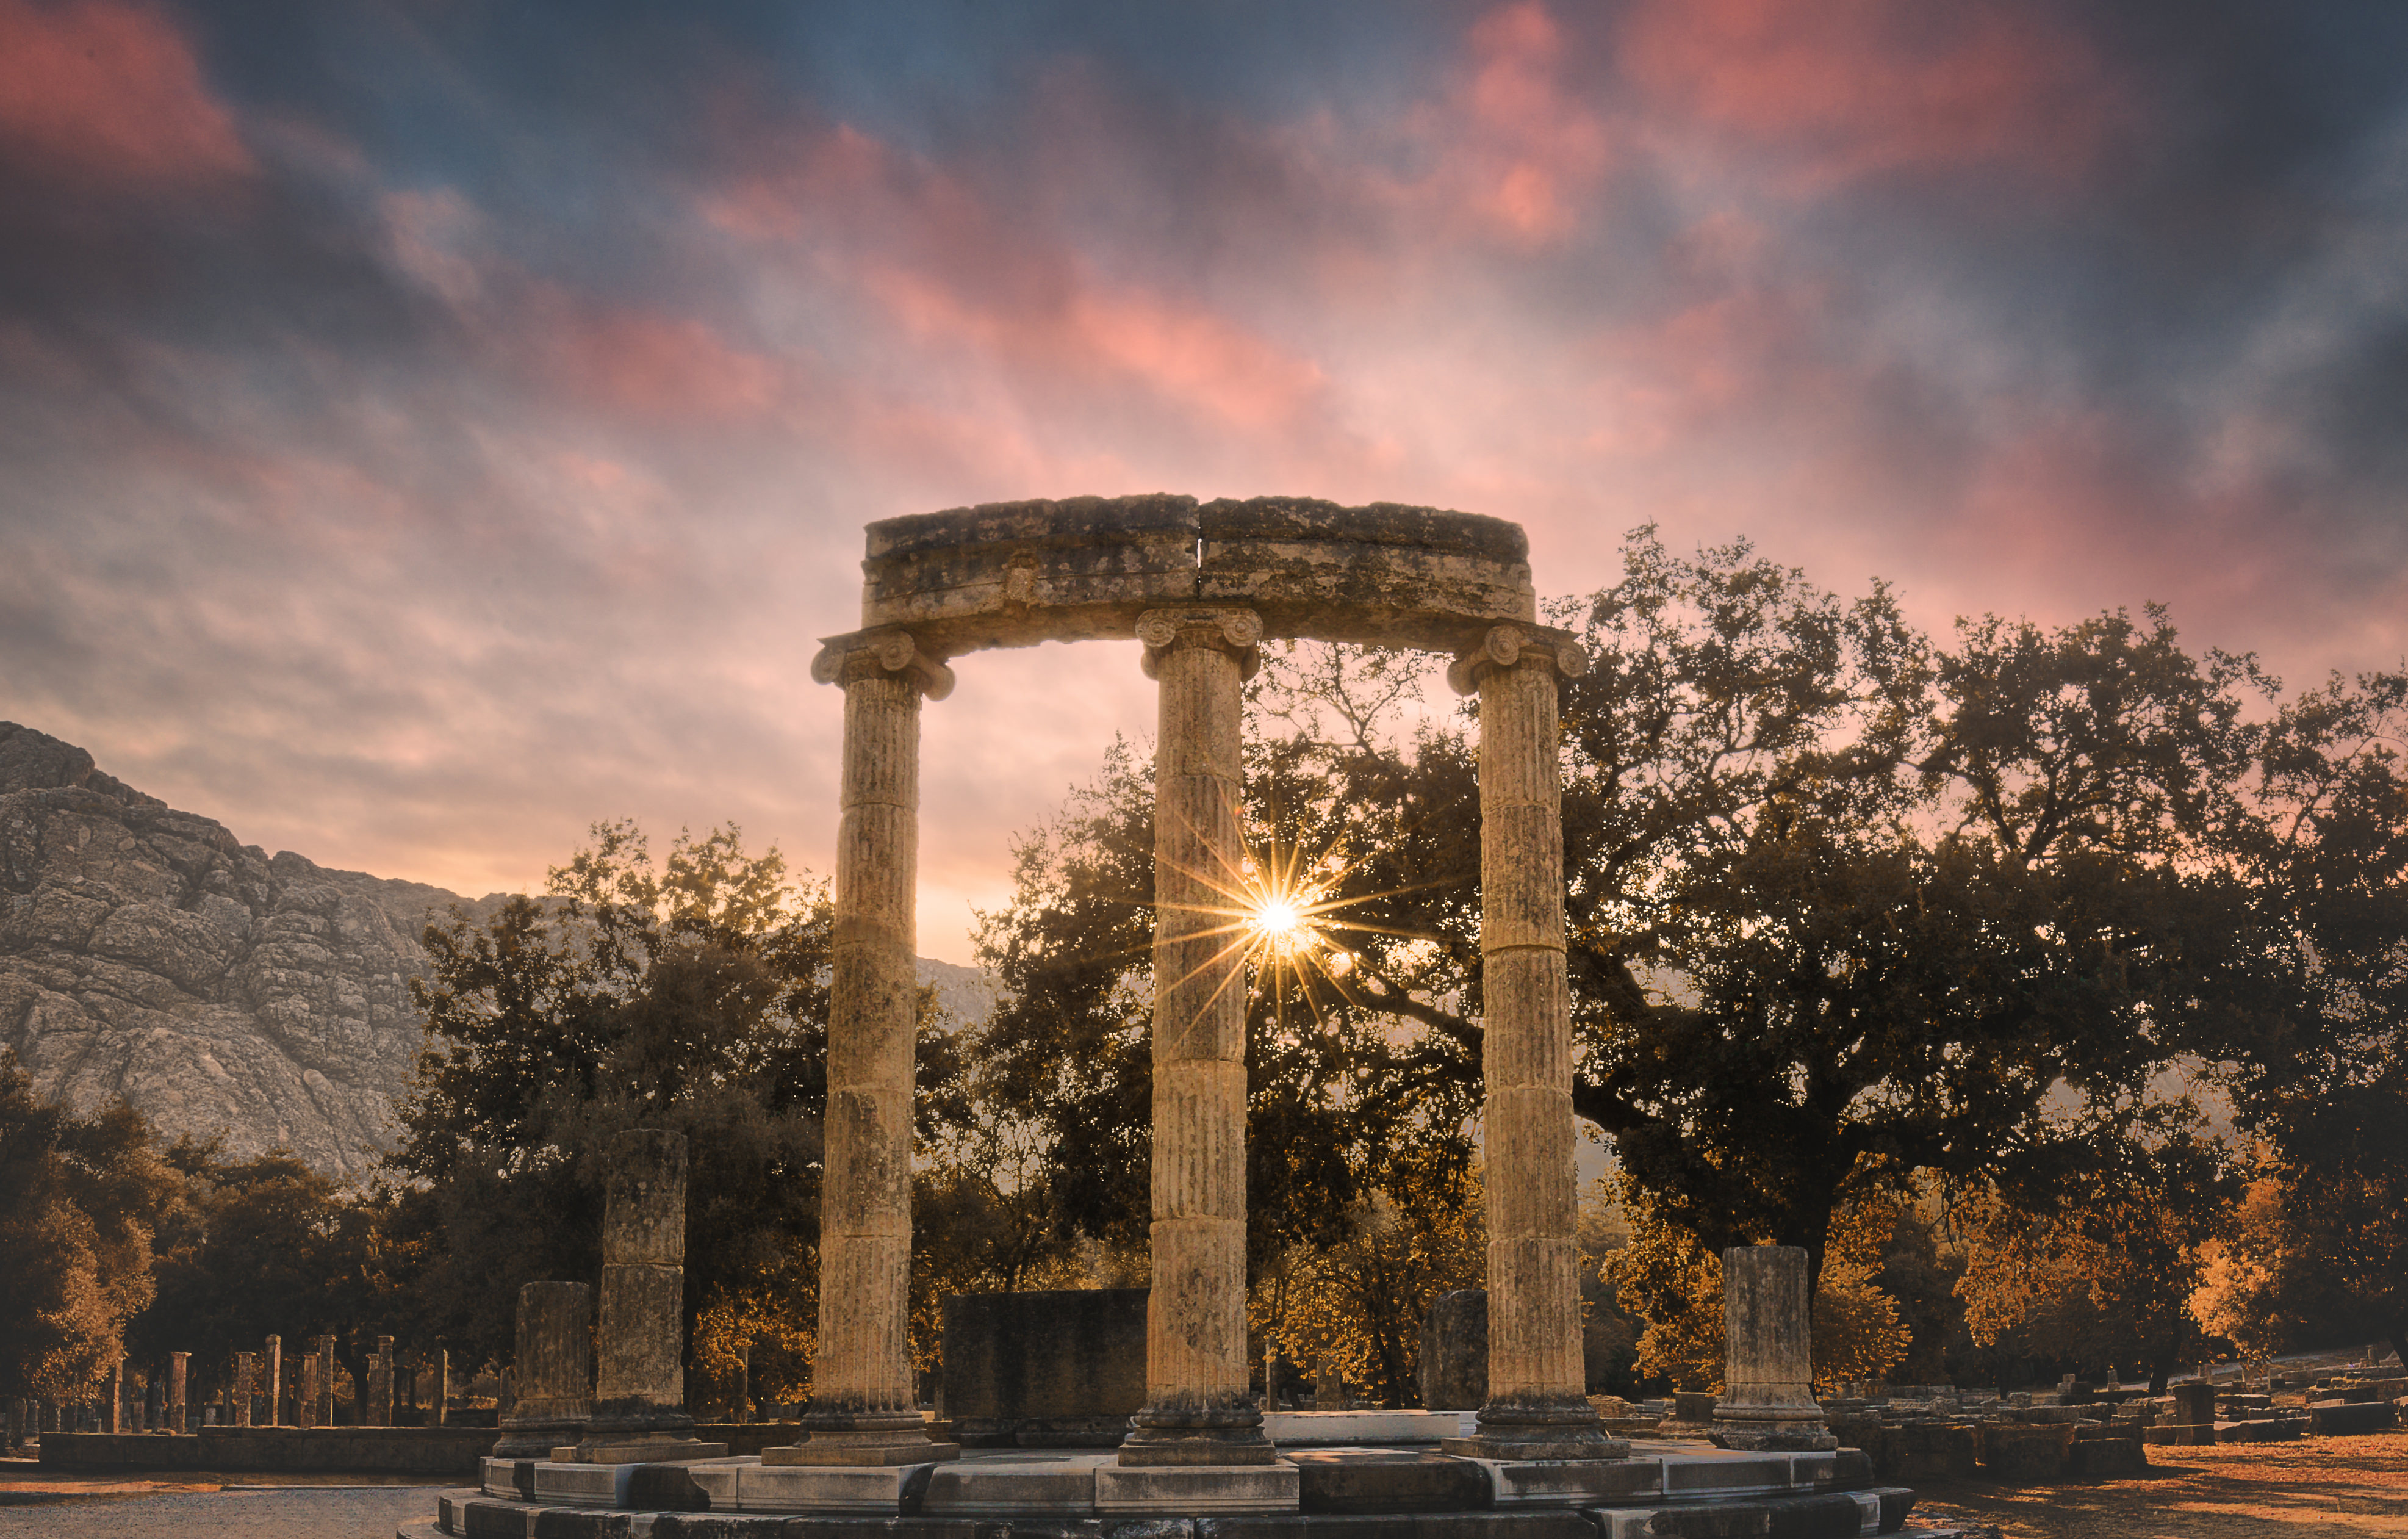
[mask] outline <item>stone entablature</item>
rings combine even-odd
[[[990,648],[1129,637],[1145,611],[1193,605],[1234,604],[1255,611],[1268,636],[1458,651],[1471,649],[1499,621],[1536,626],[1537,613],[1525,535],[1512,523],[1478,515],[1391,504],[1349,508],[1312,499],[1270,497],[1201,504],[1188,496],[1154,496],[999,503],[885,520],[868,525],[861,631],[826,639],[838,652],[853,650],[867,632],[907,629],[923,652],[939,660]]]

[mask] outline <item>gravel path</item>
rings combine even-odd
[[[294,1486],[251,1490],[165,1489],[130,1480],[111,1488],[63,1493],[0,1487],[0,1539],[180,1539],[222,1535],[227,1539],[392,1539],[401,1521],[433,1516],[438,1487],[383,1486],[365,1489],[321,1486]]]

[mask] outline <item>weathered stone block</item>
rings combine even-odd
[[[1116,1446],[1127,1431],[1129,1417],[1146,1403],[1147,1288],[955,1295],[942,1301],[943,1410],[964,1446]]]
[[[1998,1422],[1983,1424],[1980,1458],[1982,1468],[1993,1479],[2028,1484],[2061,1479],[2075,1430],[2070,1423],[2057,1425]]]
[[[2141,1437],[2136,1429],[2129,1432],[2084,1430],[2069,1446],[2065,1472],[2071,1476],[2097,1478],[2135,1474],[2148,1467]]]
[[[2308,1431],[2315,1435],[2357,1435],[2392,1430],[2399,1420],[2390,1402],[2375,1401],[2358,1402],[2329,1400],[2309,1404]]]
[[[1284,1460],[1271,1464],[1196,1466],[1158,1465],[1129,1467],[1117,1464],[1099,1465],[1096,1473],[1096,1507],[1101,1513],[1153,1513],[1190,1515],[1223,1512],[1294,1512],[1299,1509],[1299,1469]]]

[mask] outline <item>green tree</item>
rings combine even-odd
[[[2235,822],[2250,881],[2247,906],[2233,921],[2251,942],[2258,988],[2231,1007],[2231,1086],[2242,1126],[2260,1140],[2258,1177],[2272,1186],[2265,1208],[2233,1236],[2241,1262],[2265,1270],[2281,1302],[2272,1311],[2295,1321],[2347,1316],[2352,1331],[2383,1336],[2405,1355],[2408,1348],[2408,673],[2330,681],[2288,704],[2263,730],[2246,817]]]
[[[2369,1033],[2396,1029],[2342,999],[2398,988],[2397,922],[2354,897],[2304,917],[2282,885],[2324,879],[2311,856],[2336,841],[2397,856],[2384,776],[2337,755],[2365,690],[2294,707],[2277,733],[2249,718],[2277,689],[2248,658],[2186,650],[2162,610],[2110,613],[2058,629],[1983,618],[1938,645],[1905,624],[1886,589],[1847,603],[1741,544],[1677,558],[1647,529],[1628,541],[1621,582],[1554,616],[1579,627],[1595,666],[1563,683],[1567,897],[1577,1114],[1602,1129],[1663,1219],[1708,1251],[1764,1240],[1805,1247],[1819,1280],[1836,1218],[1885,1182],[1999,1187],[2020,1211],[2046,1214],[2084,1172],[2143,1158],[2169,1135],[2151,1086],[2168,1067],[2298,1058],[2254,1086],[2264,1117],[2317,1104],[2299,1064],[2324,1061],[2331,1082]],[[1414,664],[1350,648],[1272,647],[1251,698],[1246,800],[1261,851],[1302,858],[1322,913],[1321,965],[1257,980],[1249,1137],[1257,1257],[1345,1211],[1377,1177],[1385,1129],[1452,1140],[1477,1115],[1480,1016],[1476,704],[1417,713]],[[1145,935],[1152,854],[1142,766],[1123,747],[1097,784],[1026,846],[1016,897],[982,937],[1013,996],[986,1042],[1065,1154],[1074,1222],[1134,1224],[1143,1213]],[[2224,1199],[2204,1185],[2166,1190],[2196,1223]],[[2349,968],[2325,963],[2304,923],[2330,931]],[[2329,808],[2299,826],[2293,816],[2330,779]],[[1297,1115],[1283,1124],[1271,1100],[1293,1091]]]
[[[0,1396],[36,1396],[56,1400],[86,1399],[101,1391],[112,1365],[124,1358],[126,1325],[152,1298],[152,1238],[177,1201],[178,1182],[160,1158],[147,1123],[121,1100],[87,1115],[39,1098],[11,1052],[0,1048]]]
[[[638,828],[624,822],[595,826],[593,845],[551,872],[549,899],[514,898],[481,927],[461,918],[427,930],[431,980],[415,990],[430,1036],[389,1168],[414,1186],[396,1214],[396,1247],[416,1254],[412,1293],[425,1303],[427,1324],[475,1358],[508,1359],[517,1289],[523,1281],[595,1275],[601,1201],[596,1152],[615,1130],[655,1126],[685,1133],[690,1150],[686,1304],[689,1331],[712,1369],[758,1321],[783,1321],[754,1378],[764,1399],[800,1393],[815,1302],[822,1113],[824,1106],[830,905],[824,886],[790,880],[777,850],[749,856],[733,826],[677,841],[656,865]],[[953,1069],[946,1038],[923,1031],[923,1121],[941,1108]],[[707,1312],[717,1325],[697,1336],[694,1327]]]
[[[1004,983],[1004,1002],[971,1040],[972,1092],[981,1107],[1006,1109],[1049,1155],[1047,1211],[1061,1232],[1121,1244],[1141,1243],[1148,1222],[1153,824],[1151,769],[1120,741],[1095,784],[1074,794],[1061,820],[1021,841],[1013,900],[982,919],[979,949]],[[1354,979],[1374,967],[1389,977],[1435,968],[1408,955],[1430,946],[1411,933],[1383,934],[1377,915],[1348,911],[1344,928],[1260,948],[1247,976],[1249,1253],[1257,1268],[1299,1242],[1339,1243],[1371,1195],[1402,1175],[1398,1153],[1436,1165],[1413,1179],[1449,1180],[1468,1165],[1478,1091],[1477,1031],[1456,1013],[1433,1010],[1425,1023],[1412,1000],[1367,1001]],[[1422,792],[1393,751],[1301,739],[1266,745],[1258,737],[1249,747],[1249,836],[1257,882],[1283,881],[1302,895],[1358,886],[1428,856],[1429,837],[1416,831]],[[1348,774],[1383,778],[1407,798],[1385,823],[1368,831]],[[1355,761],[1346,776],[1331,772],[1332,760]]]

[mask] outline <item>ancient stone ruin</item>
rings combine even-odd
[[[827,639],[811,672],[846,692],[819,1347],[810,1437],[831,1461],[881,1464],[931,1458],[906,1362],[919,712],[954,690],[951,658],[987,648],[1135,636],[1157,684],[1153,1273],[1147,1343],[1148,1398],[1118,1456],[1127,1468],[1270,1465],[1274,1454],[1250,1394],[1245,1330],[1243,957],[1218,937],[1229,882],[1245,859],[1240,830],[1240,688],[1267,636],[1374,643],[1449,653],[1451,684],[1482,699],[1483,933],[1490,1215],[1490,1395],[1462,1452],[1493,1458],[1610,1459],[1625,1454],[1585,1401],[1580,1348],[1569,1006],[1564,956],[1556,680],[1587,665],[1570,635],[1538,624],[1524,535],[1514,525],[1466,513],[1269,498],[1209,504],[1160,496],[992,505],[870,525],[862,628]]]

